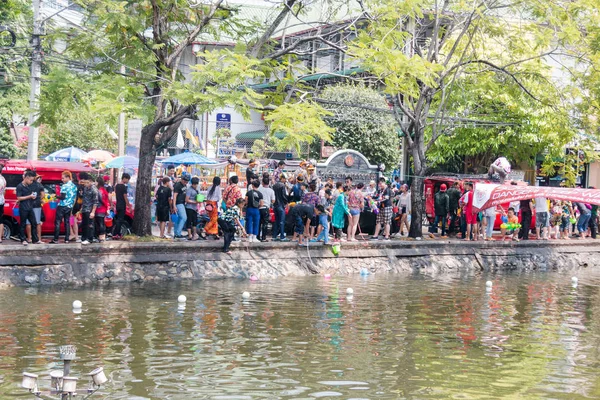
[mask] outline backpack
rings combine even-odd
[[[257,191],[253,190],[250,190],[251,194],[252,195],[248,196],[251,202],[252,202],[251,204],[253,208],[259,208],[260,204],[260,199],[258,195],[257,196]]]

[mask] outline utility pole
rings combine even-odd
[[[41,68],[42,57],[41,38],[41,31],[40,12],[41,0],[33,0],[33,27],[32,44],[33,50],[32,54],[31,75],[30,102],[30,114],[28,123],[29,127],[27,161],[37,160],[38,156],[38,146],[39,132],[38,128],[34,126],[36,122],[38,114],[38,99],[40,92]]]
[[[125,113],[121,112],[119,115],[118,128],[118,156],[124,156],[125,154]],[[125,66],[122,65],[120,68],[120,72],[123,76],[126,72]]]

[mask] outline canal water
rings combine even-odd
[[[80,377],[79,388],[87,386],[86,372],[103,365],[110,380],[92,399],[403,399],[585,399],[600,398],[600,273],[580,270],[578,287],[572,287],[571,274],[550,273],[510,274],[496,276],[462,275],[422,276],[379,275],[324,278],[320,276],[264,282],[220,281],[165,285],[118,285],[88,289],[57,289],[13,288],[0,290],[0,399],[32,397],[19,387],[23,370],[39,374],[42,390],[49,386],[48,373],[62,366],[58,359],[58,345],[76,344],[78,354],[71,373]],[[71,305],[75,299],[84,302],[81,314],[73,313]],[[187,295],[186,310],[178,310],[177,295]],[[252,293],[248,302],[241,300],[243,291]],[[345,295],[348,287],[355,289],[352,299]],[[492,290],[486,290],[486,280],[493,280]]]

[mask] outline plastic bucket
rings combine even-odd
[[[178,215],[179,214],[173,213],[175,214],[171,214],[171,221],[175,224],[177,223],[179,218]]]
[[[58,202],[52,201],[50,201],[49,204],[50,205],[50,209],[55,210],[58,206]]]
[[[13,210],[13,215],[14,217],[18,217],[20,216],[20,212],[18,207],[14,207]]]
[[[205,201],[205,196],[202,194],[197,194],[196,199],[196,201],[200,203]]]

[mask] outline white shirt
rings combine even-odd
[[[4,205],[5,201],[4,195],[6,187],[6,182],[5,178],[1,175],[0,176],[0,205]]]
[[[546,198],[544,197],[536,197],[535,200],[535,209],[536,213],[544,212],[548,212],[548,203]]]
[[[261,185],[258,189],[258,191],[262,194],[263,198],[264,205],[268,208],[270,208],[275,201],[275,194],[272,188],[263,186]]]

